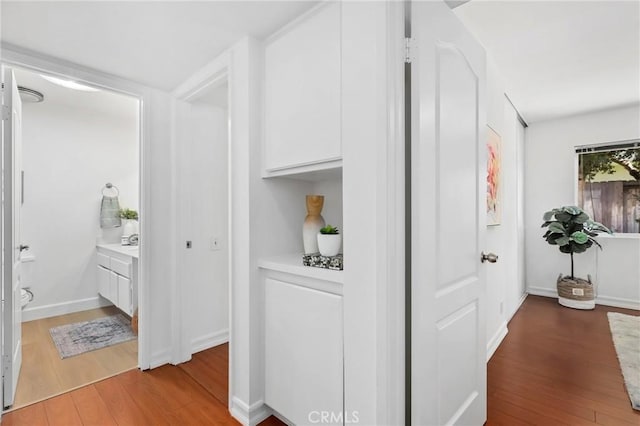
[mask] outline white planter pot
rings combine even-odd
[[[318,233],[317,236],[318,248],[321,255],[326,256],[334,256],[338,254],[340,250],[342,239],[341,234],[324,234]]]
[[[138,234],[138,224],[137,220],[129,219],[123,219],[124,224],[123,227],[123,236],[127,236],[127,237],[133,234]]]

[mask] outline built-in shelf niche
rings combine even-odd
[[[276,202],[279,207],[272,214],[283,215],[288,228],[282,230],[282,238],[269,241],[262,253],[260,266],[271,270],[275,264],[281,263],[284,268],[294,267],[293,271],[298,275],[313,277],[342,273],[337,271],[313,267],[302,266],[303,245],[302,240],[302,227],[306,214],[306,195],[324,195],[325,199],[322,214],[326,223],[338,227],[344,239],[343,218],[343,203],[342,168],[262,179],[266,188],[272,196],[278,198]],[[281,220],[264,219],[268,222],[281,222]],[[349,259],[345,258],[345,264]]]

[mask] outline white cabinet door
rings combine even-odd
[[[116,305],[118,304],[118,274],[112,271],[110,271],[109,290],[109,295],[108,299],[113,303]]]
[[[268,405],[295,424],[309,424],[320,421],[321,412],[333,413],[332,422],[323,421],[323,424],[342,424],[343,400],[343,348],[342,297],[272,279],[266,279],[265,300],[265,401]]]
[[[99,294],[105,298],[110,299],[111,294],[110,291],[110,271],[106,268],[102,266],[98,266],[97,269],[98,276]]]
[[[265,48],[265,141],[264,164],[267,172],[341,159],[341,156],[341,6],[338,2],[324,5],[267,44]]]
[[[131,301],[131,280],[125,277],[118,275],[118,292],[117,307],[129,315],[133,314],[132,310]]]

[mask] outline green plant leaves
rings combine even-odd
[[[334,227],[329,224],[324,227],[320,229],[320,233],[323,234],[339,234],[339,231],[337,227]]]
[[[556,208],[544,214],[542,228],[546,227],[547,230],[543,237],[550,245],[557,245],[562,253],[572,254],[584,252],[594,244],[601,248],[600,244],[594,239],[600,232],[605,232],[612,233],[609,229],[600,223],[590,220],[588,214],[581,209],[575,206],[564,206],[566,207]]]
[[[583,244],[587,243],[588,240],[589,242],[589,236],[583,232],[581,231],[576,231],[571,234],[570,239],[578,244]]]

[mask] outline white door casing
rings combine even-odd
[[[412,208],[411,361],[411,423],[415,425],[482,425],[486,419],[486,349],[484,309],[485,275],[481,260],[485,230],[486,159],[485,146],[485,52],[444,2],[429,1],[411,3],[412,54],[411,59],[412,134],[411,151]]]
[[[15,392],[22,362],[21,331],[20,276],[20,254],[21,250],[20,229],[20,212],[22,195],[21,188],[22,182],[21,151],[22,105],[13,71],[9,68],[3,68],[3,83],[2,104],[3,112],[2,123],[3,167],[2,218],[2,264],[3,268],[2,304],[4,332],[2,350],[2,360],[4,408],[12,405],[15,397]]]

